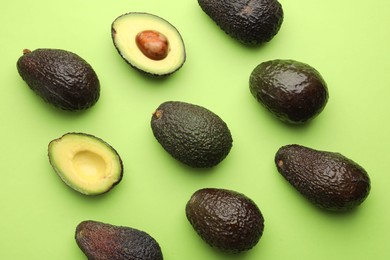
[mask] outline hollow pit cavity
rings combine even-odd
[[[106,174],[106,164],[104,160],[100,155],[90,151],[85,150],[79,152],[75,154],[72,161],[76,174],[86,181],[91,180],[95,180],[104,178]]]

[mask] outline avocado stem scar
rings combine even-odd
[[[31,50],[27,49],[23,49],[23,55],[31,53]]]
[[[279,167],[282,167],[284,163],[283,162],[282,160],[279,160],[277,163]]]
[[[156,110],[153,114],[156,118],[156,119],[160,119],[163,113],[164,112],[160,110]]]

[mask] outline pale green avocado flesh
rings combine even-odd
[[[123,173],[123,166],[121,158],[114,148],[101,139],[89,134],[81,133],[67,133],[61,137],[53,140],[49,143],[48,150],[49,161],[55,171],[66,184],[75,190],[83,194],[90,195],[97,195],[107,192],[121,181]]]
[[[184,42],[180,34],[176,28],[166,20],[158,16],[152,14],[139,12],[130,12],[117,17],[112,24],[111,29],[111,34],[115,48],[123,59],[134,68],[149,75],[158,76],[164,76],[172,74],[182,67],[186,59],[186,54]],[[164,39],[166,49],[161,57],[156,58],[148,55],[140,46],[137,41],[137,37],[144,32],[154,32],[159,35]],[[143,42],[144,49],[148,46],[154,46],[155,41],[151,40],[150,42]],[[147,41],[146,37],[143,41]]]

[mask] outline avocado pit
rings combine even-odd
[[[166,36],[160,32],[153,30],[144,30],[137,34],[136,39],[136,43],[141,52],[147,57],[153,60],[162,60],[167,57],[169,50],[169,44],[168,40]]]

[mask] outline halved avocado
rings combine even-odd
[[[52,140],[48,146],[48,155],[51,166],[63,181],[69,186],[80,193],[88,195],[96,195],[104,193],[110,190],[121,181],[123,174],[123,164],[119,155],[115,149],[107,143],[101,139],[92,135],[83,133],[67,133],[59,138]]]
[[[183,65],[186,59],[186,54],[183,40],[179,32],[174,26],[164,19],[158,16],[152,14],[141,12],[130,12],[117,17],[111,25],[111,33],[114,45],[121,57],[134,68],[149,75],[158,76],[170,75],[180,69]]]

